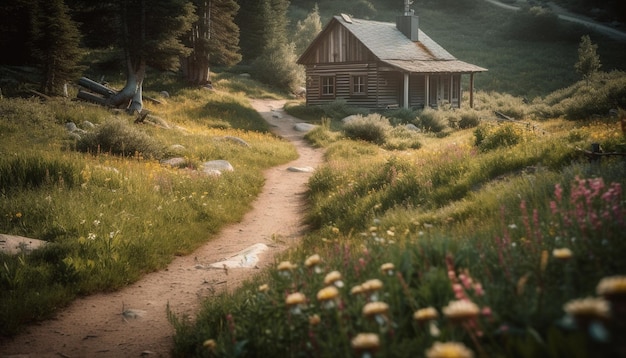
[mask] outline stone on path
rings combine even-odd
[[[221,269],[228,268],[254,268],[257,264],[259,260],[259,254],[260,254],[268,249],[268,246],[262,243],[257,243],[239,252],[233,256],[229,258],[209,265],[209,268]]]
[[[297,131],[300,132],[307,132],[315,128],[317,126],[312,124],[306,123],[296,123],[293,128]]]
[[[287,170],[292,172],[311,173],[315,171],[316,170],[312,167],[306,166],[308,167],[288,167]]]

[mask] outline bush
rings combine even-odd
[[[480,120],[478,115],[476,112],[472,111],[473,112],[465,112],[461,114],[460,119],[458,123],[459,128],[464,129],[476,127],[480,124]]]
[[[268,49],[259,57],[254,61],[253,68],[255,69],[254,76],[260,81],[269,85],[292,92],[294,91],[303,83],[304,75],[303,69],[296,63],[297,59],[295,52],[295,46],[292,44],[284,44],[282,45],[275,45],[273,49]]]
[[[378,114],[372,114],[365,117],[358,115],[353,119],[344,124],[344,130],[346,137],[353,139],[362,140],[381,145],[385,143],[388,133],[392,128],[388,119]]]
[[[429,108],[425,108],[419,115],[417,122],[417,126],[421,128],[425,131],[428,131],[436,133],[442,132],[447,126],[446,124],[447,120],[442,112]]]
[[[340,120],[348,116],[353,115],[362,115],[364,116],[369,114],[369,111],[367,109],[359,108],[348,105],[346,100],[342,99],[338,99],[332,102],[321,106],[322,111],[324,112],[325,116],[336,120]]]
[[[96,128],[96,130],[88,133],[79,139],[77,143],[77,150],[84,152],[98,153],[102,152],[125,156],[131,156],[139,154],[147,158],[158,158],[162,155],[163,146],[150,136],[122,120],[114,119]]]
[[[523,8],[515,13],[512,17],[508,25],[509,32],[509,36],[520,40],[541,41],[548,41],[560,38],[562,33],[558,16],[549,9],[537,6]]]
[[[475,138],[475,143],[481,151],[488,151],[499,148],[512,146],[519,143],[523,140],[523,131],[517,126],[511,123],[507,123],[498,126],[482,125],[476,128],[474,132]]]

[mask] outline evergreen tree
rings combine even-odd
[[[313,9],[304,20],[298,22],[296,26],[296,30],[293,41],[295,44],[295,48],[296,54],[301,55],[320,32],[321,32],[322,28],[318,5],[316,3]]]
[[[200,84],[210,83],[209,74],[209,65],[219,65],[232,66],[241,60],[238,43],[239,39],[239,29],[235,23],[234,18],[239,8],[238,4],[233,0],[195,0],[196,12],[198,19],[193,25],[188,37],[188,46],[194,50],[186,60],[184,68],[189,83]]]
[[[264,27],[265,19],[262,18],[262,11],[264,3],[258,0],[237,0],[240,8],[235,18],[235,21],[240,31],[240,45],[243,62],[250,63],[261,54],[265,45],[263,41]]]
[[[193,12],[194,8],[192,4],[186,0],[108,0],[116,4],[119,18],[120,33],[119,38],[120,46],[124,52],[127,68],[127,79],[124,88],[109,99],[108,104],[115,106],[125,106],[129,112],[141,112],[143,107],[142,94],[143,82],[145,78],[147,65],[159,70],[177,70],[180,65],[180,57],[189,55],[192,51],[181,42],[181,37],[189,31],[196,18]]]
[[[33,62],[32,54],[29,48],[32,44],[32,1],[27,0],[0,1],[0,49],[3,49],[0,59],[0,63],[10,65],[24,65]]]
[[[80,42],[80,34],[77,26],[69,16],[69,9],[62,0],[38,0],[34,8],[34,45],[33,52],[43,71],[41,90],[47,94],[61,94],[65,83],[72,81],[79,75],[83,68],[77,65],[81,57]]]
[[[596,52],[597,48],[597,45],[592,43],[591,39],[588,35],[584,35],[581,39],[578,50],[578,60],[575,66],[576,72],[582,75],[583,79],[584,79],[588,82],[595,73],[600,69],[601,65],[600,59]]]
[[[264,45],[261,55],[254,60],[252,64],[254,74],[256,78],[263,82],[273,86],[294,91],[302,83],[303,73],[302,68],[296,63],[297,59],[295,52],[295,45],[287,41],[286,29],[288,24],[287,15],[287,10],[289,2],[285,0],[262,0],[262,10],[261,17],[265,19],[265,23],[262,41]]]

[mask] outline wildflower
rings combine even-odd
[[[212,351],[214,351],[217,345],[216,341],[213,339],[208,339],[203,342],[203,346],[209,350]]]
[[[597,286],[596,290],[597,294],[605,297],[606,298],[617,297],[622,296],[622,297],[626,296],[626,276],[613,276],[611,277],[606,277],[601,280]]]
[[[301,312],[301,308],[305,306],[304,305],[306,301],[306,296],[303,294],[299,292],[295,292],[295,293],[290,294],[286,297],[285,301],[286,305],[290,307],[290,310],[292,314],[300,314]]]
[[[377,301],[378,299],[378,291],[382,288],[383,284],[379,279],[372,279],[365,282],[361,285],[364,293],[368,295],[370,300],[373,301]]]
[[[340,230],[336,227],[332,227],[331,231],[335,234],[339,234]]]
[[[389,308],[388,304],[387,304],[383,302],[372,302],[368,303],[364,306],[362,311],[364,315],[368,317],[370,316],[382,314],[386,314],[388,312]]]
[[[359,294],[364,292],[363,287],[362,285],[357,285],[353,287],[352,288],[350,292],[353,295]]]
[[[309,325],[313,326],[317,326],[321,321],[321,319],[319,315],[315,314],[311,316],[309,316]]]
[[[393,263],[386,263],[381,266],[381,271],[385,274],[392,276],[394,272],[395,267]]]
[[[316,254],[309,256],[305,261],[305,266],[308,268],[314,267],[320,263],[321,261],[321,259],[319,255],[317,254]]]
[[[376,351],[377,351],[380,346],[380,340],[378,335],[374,333],[360,333],[351,340],[351,346],[358,352],[363,354],[363,357],[369,356]]]
[[[322,270],[320,266],[321,260],[320,256],[317,254],[316,254],[309,256],[305,261],[305,266],[308,268],[313,268],[314,272],[318,274],[322,272]]]
[[[95,240],[97,236],[95,233],[88,233],[88,237],[86,237],[90,240]]]
[[[566,303],[563,307],[564,311],[569,315],[573,317],[578,321],[589,321],[595,319],[605,319],[609,318],[609,312],[610,310],[608,301],[600,298],[587,297],[589,298],[578,299],[572,300]]]
[[[419,322],[424,322],[434,320],[438,318],[438,313],[436,309],[432,307],[428,307],[426,308],[420,309],[415,312],[413,316],[414,320],[418,321]]]
[[[278,265],[277,270],[278,270],[280,275],[284,277],[288,277],[290,275],[290,271],[298,267],[297,266],[297,265],[290,263],[292,262],[287,261],[283,261]]]
[[[461,343],[453,342],[440,343],[442,342],[435,342],[433,346],[426,351],[426,358],[473,358],[473,352]]]
[[[16,218],[21,218],[22,217],[22,213],[21,212],[17,212],[15,215]]]
[[[340,288],[344,286],[342,279],[341,273],[337,271],[332,271],[326,275],[324,281],[325,285],[335,285],[335,286]]]
[[[468,300],[459,300],[455,301],[451,301],[447,306],[442,309],[444,315],[453,321],[461,321],[468,320],[474,318],[478,315],[480,311],[478,306],[474,303]]]
[[[552,253],[553,257],[559,260],[566,260],[570,259],[573,255],[572,251],[568,248],[556,248],[558,249],[554,249]]]
[[[323,303],[324,307],[329,309],[335,307],[335,302],[339,295],[338,289],[334,286],[327,286],[318,291],[317,295],[317,299]]]
[[[268,284],[263,284],[258,287],[258,291],[264,293],[268,291],[269,291],[269,287]]]

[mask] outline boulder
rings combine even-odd
[[[161,164],[166,165],[172,167],[178,167],[178,168],[186,166],[187,162],[186,158],[180,157],[176,157],[172,158],[161,160]]]
[[[308,166],[306,167],[288,167],[287,170],[293,172],[311,173],[314,172],[315,169],[312,167],[308,167]]]
[[[359,116],[357,115],[351,115],[346,117],[341,120],[343,124],[345,124],[357,118]]]
[[[65,125],[65,127],[69,132],[73,132],[77,130],[78,129],[75,123],[71,122],[67,122]]]
[[[2,252],[10,255],[14,255],[22,253],[28,254],[34,250],[47,244],[47,242],[42,240],[35,239],[19,236],[14,235],[0,234],[0,252]]]
[[[208,161],[201,164],[201,171],[209,175],[220,175],[226,171],[234,171],[233,167],[228,161],[224,160],[214,160],[212,161]]]
[[[249,143],[248,143],[244,140],[238,137],[232,136],[225,136],[224,139],[231,142],[238,144],[245,147],[251,147]]]
[[[317,126],[309,123],[297,123],[293,125],[294,130],[295,130],[299,132],[308,132],[316,127]]]

